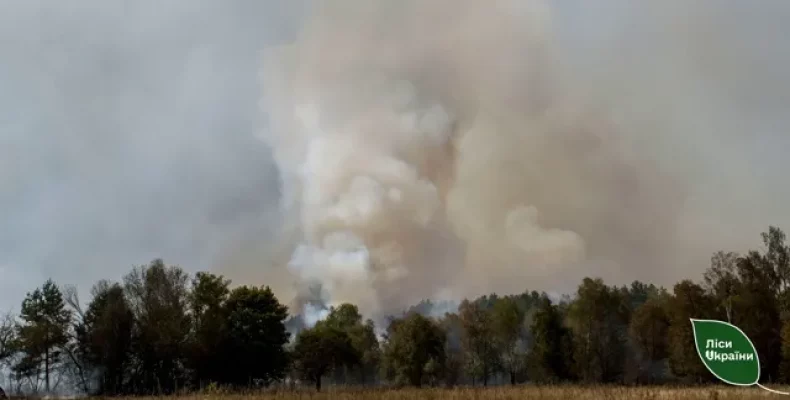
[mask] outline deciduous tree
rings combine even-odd
[[[284,346],[289,341],[289,334],[286,330],[284,323],[288,315],[287,307],[281,304],[268,286],[256,287],[241,286],[232,290],[225,304],[229,345],[225,350],[229,361],[225,367],[225,381],[238,385],[248,384],[253,380],[261,380],[265,385],[285,377],[288,361]]]
[[[601,279],[585,278],[577,291],[577,299],[570,305],[569,318],[573,330],[574,344],[574,354],[575,366],[580,377],[585,381],[600,382],[612,382],[621,378],[624,364],[628,317],[627,302],[627,290],[622,290],[606,286]]]
[[[747,334],[754,344],[760,359],[761,377],[766,380],[777,379],[780,362],[781,344],[781,323],[777,297],[777,291],[779,287],[778,276],[769,259],[755,251],[750,251],[747,256],[738,259],[737,269],[740,282],[737,299],[734,306],[737,310],[734,323]]]
[[[487,386],[489,379],[498,370],[500,360],[495,337],[492,313],[487,303],[463,301],[459,308],[459,315],[462,326],[462,343],[467,359],[467,367],[471,375],[482,380],[483,385]]]
[[[672,372],[679,377],[698,382],[709,380],[712,376],[700,361],[696,351],[692,325],[689,319],[712,319],[714,315],[714,301],[701,286],[689,280],[683,280],[675,285],[673,289],[673,296],[669,299],[668,312],[670,323],[668,332],[669,358],[669,365]]]
[[[16,340],[16,323],[12,313],[8,313],[0,317],[0,368],[4,365],[9,358],[13,355],[15,351],[14,344]]]
[[[564,326],[561,315],[557,306],[553,305],[550,299],[544,296],[539,304],[531,325],[531,329],[533,337],[528,358],[528,374],[533,381],[544,382],[553,382],[565,380],[570,378],[570,366],[568,362],[572,356],[572,347],[567,345],[571,343],[568,329]]]
[[[351,337],[344,331],[333,325],[320,321],[316,326],[302,331],[297,335],[293,354],[295,366],[302,376],[314,384],[317,391],[321,390],[322,378],[334,368],[357,363],[359,359],[359,355],[354,348]]]
[[[404,318],[391,321],[383,347],[384,363],[384,369],[386,376],[399,384],[408,384],[419,387],[426,382],[429,366],[445,365],[445,333],[436,322],[417,313],[413,313]]]
[[[633,347],[636,353],[634,358],[638,368],[638,377],[650,381],[656,373],[656,365],[658,361],[663,360],[667,357],[667,335],[669,328],[669,318],[666,312],[666,299],[658,298],[651,298],[637,308],[632,315],[629,327],[629,333]]]
[[[83,323],[78,330],[78,339],[80,347],[86,356],[87,360],[96,372],[98,385],[97,392],[101,394],[114,395],[123,393],[131,355],[132,335],[132,329],[134,325],[134,317],[128,303],[122,286],[117,283],[100,282],[92,288],[93,297],[85,313]]]
[[[494,305],[492,315],[492,325],[496,347],[505,372],[509,375],[511,385],[515,385],[517,374],[523,369],[526,353],[526,344],[524,338],[525,334],[523,322],[524,318],[524,313],[519,309],[518,305],[514,299],[510,297],[505,297],[499,299]]]
[[[372,320],[364,321],[356,305],[345,303],[335,307],[331,307],[324,323],[348,334],[351,339],[355,350],[359,357],[357,364],[336,369],[335,371],[347,384],[349,379],[349,373],[354,381],[364,384],[376,377],[381,355],[378,340],[375,334],[375,327]]]
[[[737,253],[731,252],[717,251],[711,258],[711,266],[704,272],[704,287],[713,298],[718,311],[722,318],[731,323],[734,317],[733,313],[734,302],[738,293],[740,283],[737,274],[736,268],[739,258]]]
[[[187,313],[188,301],[188,276],[179,266],[166,266],[162,259],[156,259],[146,266],[139,266],[124,277],[126,298],[134,315],[135,324],[132,332],[133,364],[133,385],[140,391],[146,393],[171,393],[186,383],[185,358],[187,341],[190,329],[190,320]]]
[[[207,382],[221,382],[227,364],[233,361],[226,358],[226,353],[223,349],[228,345],[227,318],[225,304],[230,292],[229,286],[231,282],[220,276],[204,272],[197,272],[192,281],[192,289],[188,296],[191,322],[192,321],[188,359],[194,377],[194,381],[201,386]]]

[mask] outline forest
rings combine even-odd
[[[742,253],[717,251],[701,277],[681,281],[668,288],[637,281],[625,286],[609,285],[598,278],[584,277],[576,291],[557,300],[535,290],[514,294],[494,294],[464,300],[437,316],[438,306],[426,300],[388,319],[386,326],[377,327],[372,320],[363,318],[355,304],[333,306],[326,317],[308,328],[299,316],[293,316],[268,286],[235,286],[222,276],[201,271],[191,276],[179,266],[165,264],[161,258],[134,268],[119,282],[101,281],[93,286],[91,299],[83,308],[73,287],[62,287],[50,279],[27,294],[15,315],[6,315],[0,322],[0,362],[4,371],[3,388],[11,394],[78,393],[97,395],[144,395],[181,393],[209,388],[304,387],[319,391],[331,385],[378,387],[437,387],[514,385],[526,382],[649,385],[692,385],[716,382],[696,354],[690,318],[724,320],[739,326],[752,340],[760,357],[761,383],[790,383],[790,250],[782,229],[772,226],[762,234],[758,249]]]

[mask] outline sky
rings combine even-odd
[[[155,1],[125,2],[82,0],[67,3],[47,1],[4,1],[0,7],[0,204],[0,309],[15,308],[25,294],[50,277],[62,284],[75,284],[84,294],[97,279],[118,280],[130,268],[159,257],[192,271],[209,269],[223,246],[237,236],[252,237],[266,229],[266,207],[276,200],[278,185],[268,150],[255,136],[262,121],[257,105],[260,89],[257,82],[261,47],[290,39],[301,9],[299,2],[257,1],[230,1],[226,2],[179,0],[163,4]]]
[[[289,283],[268,265],[282,236],[282,176],[270,142],[261,139],[261,132],[269,128],[269,116],[259,103],[267,90],[260,78],[266,48],[295,42],[311,8],[307,1],[183,0],[156,2],[5,0],[0,7],[0,310],[17,308],[24,295],[50,278],[63,285],[76,285],[84,298],[97,279],[119,280],[132,267],[160,257],[189,271],[213,270],[244,284]],[[666,285],[683,278],[697,279],[717,246],[740,251],[759,244],[759,233],[770,224],[790,226],[790,186],[784,184],[788,165],[790,82],[785,76],[790,66],[789,3],[779,0],[755,3],[740,1],[663,2],[640,6],[625,0],[577,1],[555,2],[551,27],[565,73],[604,107],[610,106],[619,123],[628,128],[647,126],[655,135],[640,136],[641,156],[656,157],[673,176],[682,176],[688,186],[675,216],[686,222],[675,232],[682,240],[670,247],[679,257],[665,267],[636,267],[616,271],[619,280],[650,279]],[[588,271],[582,268],[561,275],[567,286],[530,289],[570,291]]]

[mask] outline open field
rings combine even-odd
[[[515,387],[437,389],[433,388],[419,389],[380,390],[370,389],[328,389],[319,393],[310,390],[294,391],[285,391],[256,394],[210,394],[182,396],[182,400],[207,400],[211,399],[232,400],[300,400],[304,399],[327,400],[360,400],[364,399],[379,400],[508,400],[559,400],[563,399],[590,400],[624,399],[629,400],[670,399],[685,400],[698,399],[741,400],[775,398],[782,398],[777,394],[773,394],[756,387],[740,388],[729,386],[717,386],[693,388],[643,387],[593,387],[571,386],[523,386]],[[785,391],[789,388],[776,386],[771,388]],[[145,400],[164,400],[152,397]]]

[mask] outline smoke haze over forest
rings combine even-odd
[[[0,308],[10,308],[47,277],[79,287],[84,296],[97,279],[118,279],[132,266],[158,257],[192,271],[207,270],[226,275],[238,284],[268,284],[288,304],[314,282],[323,283],[325,301],[353,301],[368,315],[400,309],[427,297],[459,297],[530,290],[571,291],[583,276],[599,276],[617,285],[638,279],[664,285],[700,273],[708,266],[711,254],[718,249],[745,249],[768,224],[787,225],[790,193],[785,181],[790,84],[783,76],[790,66],[785,20],[790,14],[788,2],[676,1],[637,3],[621,0],[596,2],[498,1],[488,4],[472,0],[289,2],[193,1],[115,3],[93,0],[62,3],[19,0],[0,5]]]

